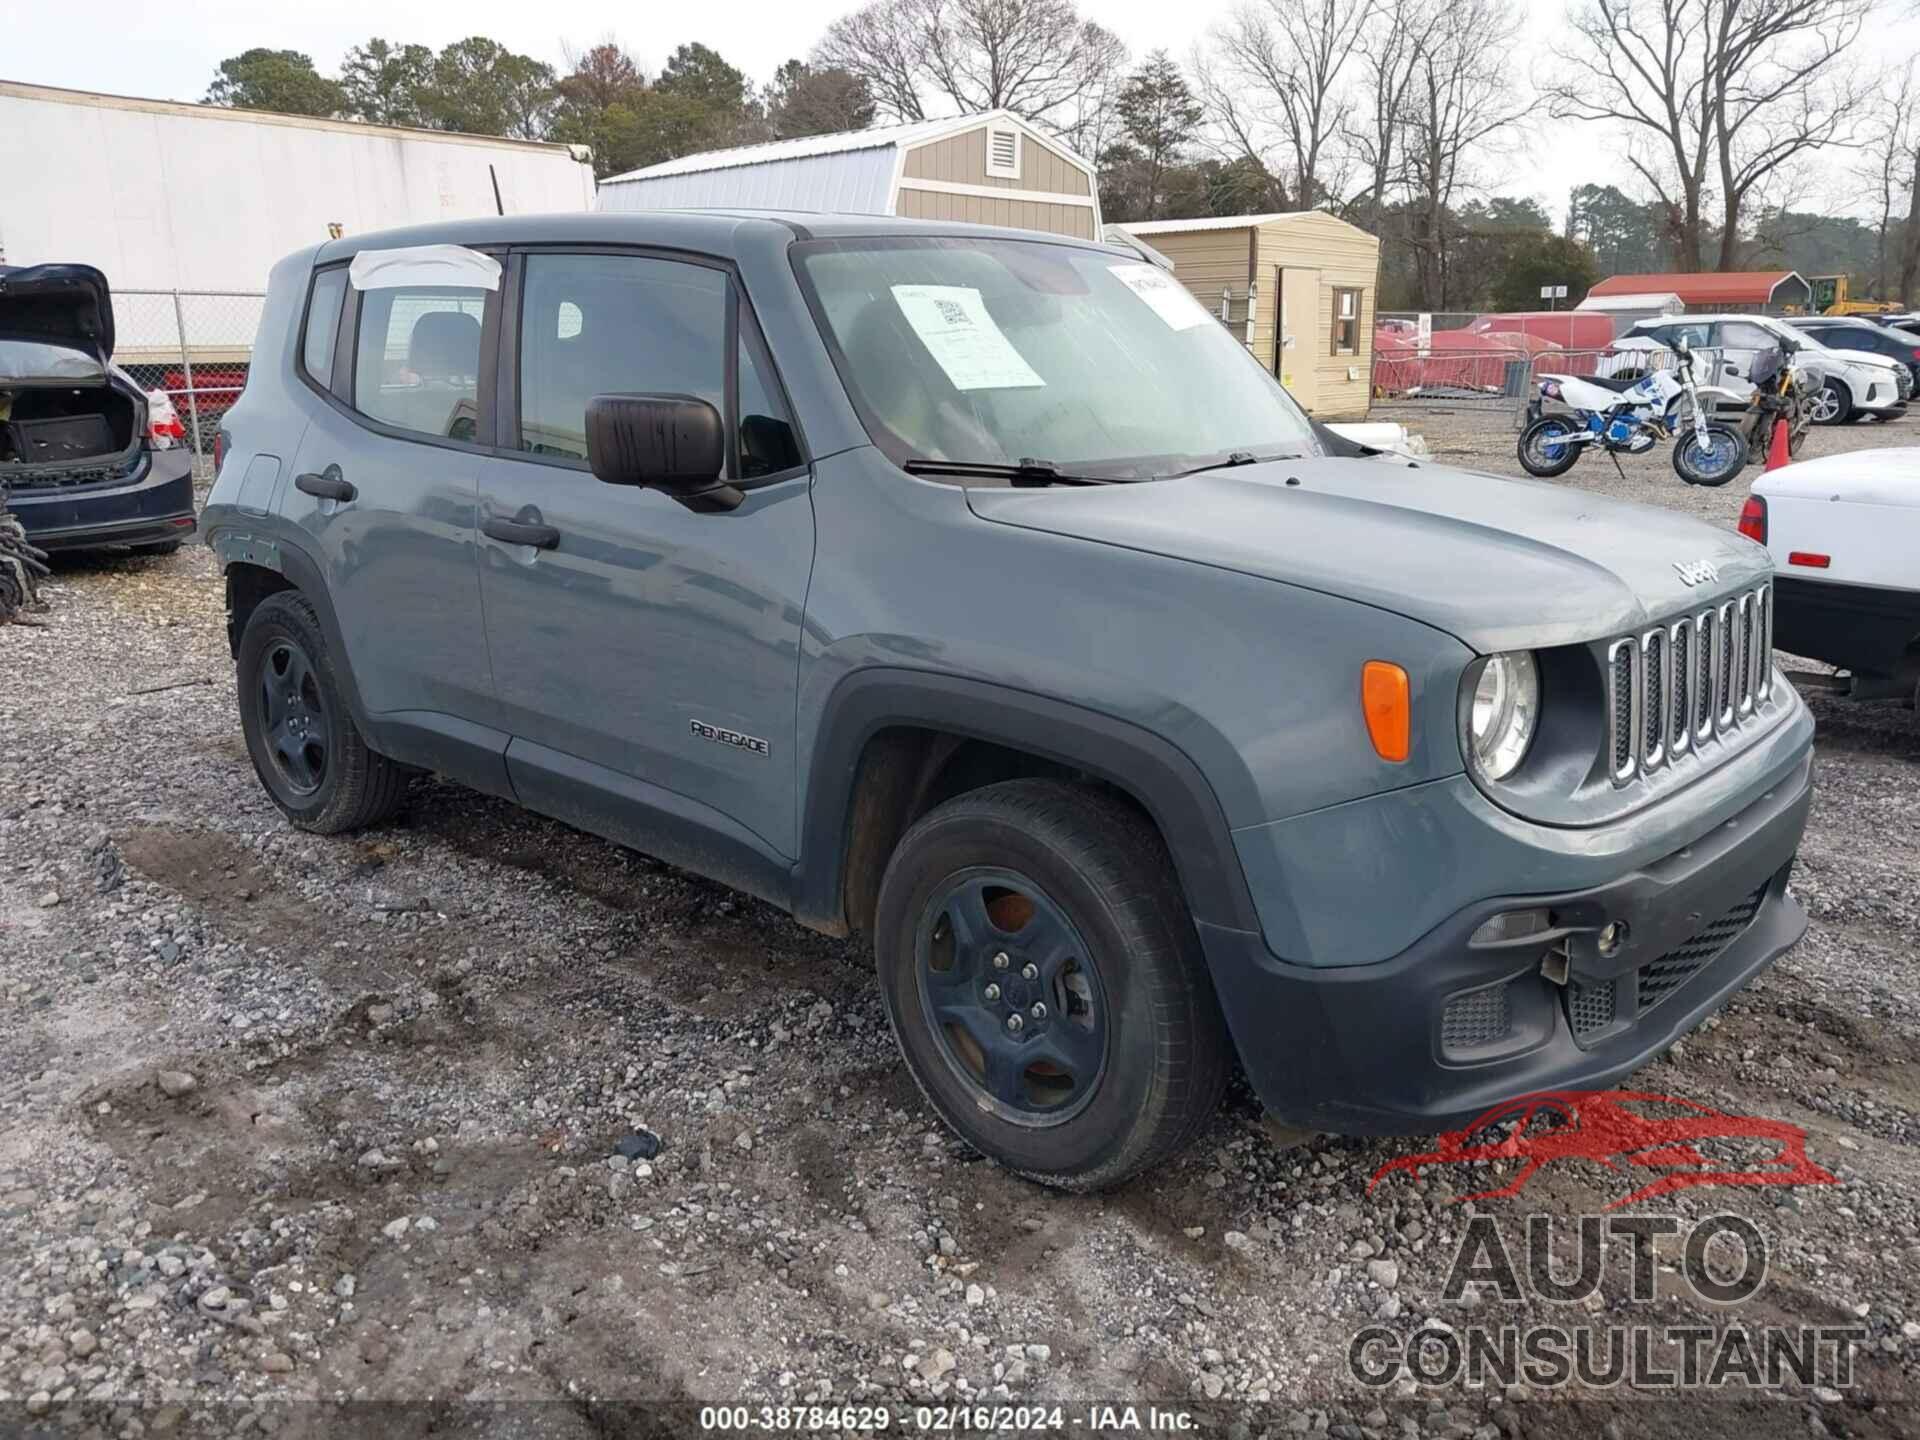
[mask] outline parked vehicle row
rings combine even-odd
[[[1906,363],[1872,351],[1831,347],[1822,338],[1777,318],[1754,313],[1668,315],[1638,322],[1615,343],[1616,360],[1609,372],[1616,376],[1635,374],[1635,351],[1673,350],[1683,338],[1696,351],[1711,349],[1717,353],[1716,372],[1709,382],[1746,392],[1751,384],[1748,372],[1763,353],[1777,349],[1820,385],[1811,405],[1814,424],[1847,423],[1865,417],[1892,419],[1904,414],[1914,386],[1914,374]]]

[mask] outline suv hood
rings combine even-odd
[[[114,321],[110,288],[104,274],[94,267],[77,264],[48,264],[29,267],[0,267],[0,339],[35,341],[78,350],[94,358],[103,369],[111,359],[114,346]]]
[[[1450,469],[1362,459],[1312,458],[1278,461],[1166,480],[1071,489],[968,489],[968,504],[985,520],[1211,565],[1329,593],[1405,615],[1445,631],[1481,653],[1589,641],[1621,634],[1771,573],[1767,551],[1735,533],[1665,511],[1552,485]],[[1705,560],[1719,575],[1696,589],[1680,573]]]

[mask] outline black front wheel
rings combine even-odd
[[[1709,422],[1684,429],[1673,444],[1672,461],[1676,473],[1689,484],[1707,487],[1718,487],[1726,484],[1742,471],[1748,460],[1747,441],[1735,428],[1720,422]]]
[[[1050,1185],[1081,1191],[1116,1184],[1183,1148],[1214,1110],[1229,1074],[1232,1051],[1193,925],[1172,875],[1173,865],[1156,830],[1137,810],[1103,791],[1057,781],[1009,781],[962,795],[927,814],[903,836],[882,879],[874,945],[883,1000],[909,1069],[940,1116],[978,1150],[1008,1167]]]

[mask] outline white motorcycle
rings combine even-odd
[[[1745,397],[1721,387],[1695,385],[1691,352],[1684,339],[1676,348],[1676,370],[1655,369],[1632,381],[1615,382],[1569,374],[1543,374],[1517,447],[1520,463],[1532,475],[1548,479],[1567,472],[1585,451],[1597,447],[1610,455],[1619,470],[1618,454],[1642,455],[1663,439],[1676,438],[1673,467],[1687,484],[1722,486],[1742,470],[1746,456],[1745,440],[1733,426],[1710,418],[1705,402],[1721,399],[1744,404]],[[1545,403],[1554,402],[1567,408],[1546,414]]]

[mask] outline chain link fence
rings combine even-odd
[[[178,441],[191,447],[197,456],[211,458],[214,436],[226,411],[235,403],[245,385],[265,297],[261,291],[114,290],[113,297],[116,336],[114,361],[151,395],[162,394],[171,405],[179,425]]]

